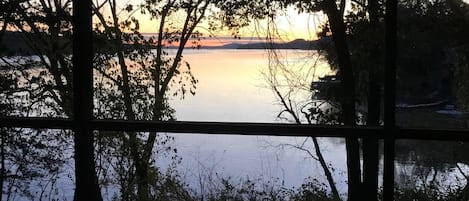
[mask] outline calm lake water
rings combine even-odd
[[[267,83],[265,75],[269,73],[269,53],[265,50],[187,50],[184,59],[189,62],[193,73],[199,81],[195,96],[188,96],[183,100],[175,98],[170,101],[171,106],[175,107],[177,120],[185,121],[267,122],[284,123],[291,123],[287,120],[280,120],[277,116],[282,109],[275,95]],[[282,137],[267,137],[224,135],[190,134],[175,135],[175,142],[182,160],[181,169],[186,176],[186,180],[197,189],[200,175],[209,173],[221,177],[232,177],[234,181],[244,178],[270,180],[277,178],[284,182],[286,187],[299,186],[309,176],[317,178],[321,181],[326,181],[322,170],[318,162],[314,160],[305,152],[294,148],[290,145],[300,146],[306,138]],[[280,50],[276,56],[278,60],[285,64],[306,87],[295,95],[295,100],[299,103],[310,100],[309,86],[314,77],[323,76],[332,73],[326,63],[320,59],[316,53],[311,51],[291,50]],[[345,147],[340,139],[321,139],[321,148],[325,155],[327,162],[335,168],[334,175],[339,188],[343,194],[347,188],[345,182],[346,176],[345,167],[346,163],[345,152]],[[313,146],[310,139],[306,139],[305,147],[314,152]]]
[[[277,60],[284,64],[289,76],[296,79],[287,80],[282,76],[282,72],[276,71],[281,89],[288,83],[296,85],[299,90],[290,97],[299,105],[311,99],[310,85],[313,80],[325,75],[333,74],[325,60],[321,59],[316,52],[299,50],[281,50],[274,56],[265,50],[187,50],[184,58],[190,63],[194,74],[199,81],[195,96],[187,96],[185,100],[173,99],[169,102],[176,110],[177,120],[188,121],[264,122],[277,123],[292,123],[288,120],[276,118],[282,109],[275,94],[269,86],[265,75],[269,73],[269,61]],[[314,153],[314,148],[310,139],[296,137],[268,137],[231,135],[182,134],[176,136],[175,143],[183,160],[180,168],[187,182],[195,189],[200,189],[199,181],[202,174],[225,178],[231,177],[234,182],[243,179],[259,179],[264,182],[278,178],[287,187],[299,187],[309,176],[327,184],[323,171],[319,163],[306,153],[291,146],[303,146]],[[464,186],[466,180],[454,165],[436,170],[430,166],[423,166],[415,165],[415,161],[403,158],[395,163],[396,182],[403,186],[414,188],[427,186],[429,182],[438,181],[439,189],[444,192],[459,186]],[[347,192],[346,153],[343,140],[335,138],[320,138],[320,148],[328,164],[333,171],[333,176],[341,194],[345,197]],[[420,146],[424,146],[428,142],[422,142],[416,147],[410,148],[409,154],[426,154]],[[422,177],[418,172],[432,171],[433,177]],[[463,163],[457,163],[464,172],[469,171],[469,167]],[[408,141],[398,141],[399,145],[407,145]],[[441,160],[448,156],[433,156]],[[282,92],[286,94],[287,90],[283,88]]]
[[[288,75],[295,79],[287,80],[281,76],[283,72],[278,72],[278,81],[281,92],[286,92],[284,86],[286,82],[296,86],[299,90],[291,94],[291,98],[300,107],[304,102],[311,101],[311,93],[309,87],[312,81],[318,77],[333,73],[325,62],[313,51],[291,50],[280,50],[274,55],[264,50],[204,49],[199,50],[187,49],[184,55],[184,60],[190,63],[192,72],[199,82],[194,96],[188,95],[182,100],[178,97],[170,98],[170,104],[176,111],[176,120],[187,121],[247,122],[282,123],[293,123],[288,120],[276,117],[282,109],[265,76],[269,74],[269,62],[276,60],[281,62],[288,71]],[[268,137],[233,135],[181,134],[167,133],[175,138],[174,145],[178,150],[178,155],[183,159],[178,168],[183,178],[194,190],[209,189],[210,182],[219,182],[221,178],[230,178],[235,184],[241,180],[251,179],[261,184],[266,184],[270,181],[276,180],[278,185],[283,185],[288,188],[297,187],[303,183],[307,177],[313,177],[325,183],[325,177],[319,163],[313,159],[305,152],[291,146],[302,146],[314,152],[311,139],[294,137]],[[335,169],[333,173],[341,193],[346,193],[346,173],[345,169],[346,161],[345,147],[341,139],[321,138],[320,143],[327,162]],[[73,169],[73,149],[71,145],[65,154],[69,161],[59,172],[57,183],[59,197],[72,201],[74,188]],[[104,199],[111,200],[117,189],[111,186],[102,190]],[[155,155],[158,166],[164,169],[168,164],[168,160]],[[34,181],[31,185],[33,191],[40,190],[39,184],[44,181]],[[41,116],[32,112],[31,116]]]
[[[275,72],[281,94],[287,94],[288,90],[285,86],[293,84],[298,91],[290,93],[290,98],[300,109],[305,102],[311,101],[310,85],[313,80],[328,74],[333,74],[326,62],[314,51],[292,50],[280,50],[275,55],[265,50],[202,49],[198,50],[186,49],[184,60],[190,63],[192,72],[199,81],[195,96],[188,95],[182,100],[178,97],[171,97],[170,104],[176,111],[176,120],[189,121],[239,122],[293,123],[287,119],[281,119],[277,117],[282,108],[267,81],[271,72]],[[277,185],[282,185],[287,188],[299,187],[308,176],[327,183],[320,164],[304,151],[293,147],[300,146],[314,153],[314,148],[311,139],[298,137],[272,137],[229,135],[212,135],[200,133],[186,134],[166,133],[175,137],[174,145],[183,161],[178,166],[179,172],[184,180],[198,193],[202,193],[203,189],[210,189],[210,184],[219,182],[222,178],[230,178],[233,183],[248,179],[255,181],[259,184],[272,185],[269,181],[278,181]],[[333,170],[333,176],[341,194],[346,197],[346,154],[343,140],[336,138],[320,138],[319,142],[326,161]],[[65,154],[69,161],[60,171],[56,185],[59,189],[58,196],[72,201],[74,189],[73,148],[71,143]],[[407,181],[416,182],[412,172],[415,167],[412,163],[396,164],[396,181],[403,183]],[[446,181],[448,186],[463,180],[461,174],[453,167],[441,173],[437,180]],[[105,200],[111,200],[116,190],[112,185],[102,190]],[[164,169],[170,161],[162,156],[154,156],[158,166]],[[283,70],[268,68],[279,60],[284,66]],[[39,189],[39,183],[48,183],[43,181],[35,181],[30,184],[33,190]],[[460,163],[464,171],[469,171],[469,166]],[[285,79],[284,74],[293,79]],[[26,200],[19,197],[17,200]]]
[[[197,87],[195,96],[188,95],[183,101],[175,97],[170,103],[176,110],[176,115],[178,120],[187,121],[216,121],[239,122],[281,122],[276,116],[282,109],[278,103],[278,101],[266,80],[265,74],[269,74],[269,53],[265,50],[247,50],[224,49],[220,50],[186,50],[184,59],[190,63],[192,71],[195,76],[199,81]],[[293,76],[298,77],[298,82],[304,85],[302,97],[296,97],[297,101],[309,100],[311,96],[309,89],[313,77],[317,77],[332,73],[325,61],[321,60],[317,61],[318,56],[314,51],[292,50],[279,50],[277,57],[287,69],[292,71]],[[280,75],[278,79],[283,79]],[[285,81],[279,84],[285,84]]]

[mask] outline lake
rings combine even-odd
[[[282,108],[278,100],[267,81],[265,75],[269,73],[269,57],[272,62],[272,55],[266,50],[238,50],[224,49],[222,50],[187,50],[184,59],[190,63],[193,74],[199,80],[195,96],[188,95],[183,101],[175,97],[169,102],[176,111],[177,120],[191,121],[290,123],[289,121],[277,117]],[[266,137],[198,134],[175,135],[175,144],[182,159],[181,170],[185,173],[187,181],[192,184],[198,184],[200,173],[217,173],[223,177],[232,177],[236,181],[240,178],[263,179],[267,181],[278,177],[287,187],[298,186],[303,183],[305,178],[309,176],[317,178],[321,181],[326,181],[320,165],[305,152],[294,148],[290,145],[300,146],[306,138],[282,137]],[[302,82],[303,87],[299,87],[294,100],[299,105],[311,99],[311,93],[309,87],[312,81],[318,77],[333,73],[325,61],[319,58],[317,52],[300,50],[278,50],[276,58],[289,68],[299,83]],[[334,175],[342,194],[346,192],[346,161],[345,147],[340,139],[328,139],[322,138],[320,142],[327,161],[335,168]],[[308,139],[304,146],[314,152],[311,140]],[[279,74],[279,81],[285,81],[284,77]]]
[[[283,118],[277,117],[283,108],[268,81],[274,80],[282,95],[289,95],[295,109],[300,109],[311,100],[310,83],[321,76],[333,74],[325,60],[314,51],[298,50],[278,50],[275,54],[266,50],[206,49],[186,49],[183,59],[190,63],[192,72],[199,82],[194,96],[189,94],[182,100],[178,97],[170,97],[169,103],[175,110],[176,120],[185,121],[232,122],[293,123],[290,116],[284,114]],[[227,135],[212,135],[200,133],[185,134],[165,133],[174,137],[174,147],[178,150],[177,154],[183,159],[177,167],[182,179],[190,185],[197,193],[202,194],[222,178],[231,180],[235,185],[241,180],[249,179],[263,185],[281,185],[287,188],[298,187],[309,177],[315,178],[320,182],[327,183],[321,165],[305,151],[294,147],[299,146],[314,153],[314,148],[310,138],[298,137],[278,137]],[[343,139],[335,138],[320,138],[319,142],[326,161],[329,165],[340,193],[345,197],[347,188],[346,155]],[[73,194],[73,149],[70,142],[64,157],[69,161],[59,172],[56,185],[59,196],[71,201]],[[406,157],[403,164],[396,164],[397,179],[398,183],[415,182],[412,171],[417,167],[413,164],[405,164]],[[438,171],[442,178],[437,180],[446,181],[449,185],[461,180],[462,176],[454,167],[446,171]],[[111,200],[117,189],[111,185],[102,190],[105,200]],[[155,156],[156,164],[163,169],[168,166],[169,160],[161,156]],[[41,182],[48,188],[48,183],[41,180],[29,184],[31,189],[36,190]],[[463,170],[469,171],[469,166],[460,164]],[[279,63],[283,64],[283,68],[271,68]],[[408,153],[412,153],[414,147],[409,147]],[[61,131],[48,131],[53,133]],[[403,141],[398,143],[407,144]]]
[[[199,81],[195,96],[187,96],[185,100],[173,99],[169,102],[176,110],[177,120],[189,121],[265,122],[270,123],[291,123],[291,119],[281,119],[277,116],[283,109],[268,82],[269,72],[274,71],[280,88],[284,95],[289,93],[287,85],[294,85],[296,90],[290,97],[300,108],[306,102],[311,100],[310,83],[321,76],[333,74],[327,62],[314,51],[296,50],[280,50],[274,55],[266,50],[225,50],[186,50],[185,59],[190,63],[194,74]],[[260,179],[264,182],[278,177],[286,187],[297,187],[303,183],[307,177],[317,178],[321,182],[327,183],[321,166],[305,152],[292,147],[302,145],[313,152],[314,148],[310,139],[289,137],[269,137],[193,134],[175,135],[175,143],[183,160],[180,168],[193,188],[199,189],[200,174],[216,174],[220,177],[232,177],[234,182],[244,178]],[[469,166],[464,163],[465,158],[453,159],[453,155],[460,152],[455,147],[462,146],[459,141],[446,144],[439,142],[401,140],[396,142],[397,150],[395,171],[397,184],[410,188],[426,188],[436,181],[439,191],[444,192],[465,185],[467,181],[461,172],[469,172]],[[340,192],[344,197],[347,190],[346,155],[344,141],[336,138],[320,138],[320,146],[327,162],[333,170],[333,176]],[[286,66],[281,70],[268,68],[278,60]],[[287,80],[285,74],[295,79]],[[380,175],[382,175],[382,160],[381,158]],[[422,162],[426,156],[430,162]],[[428,175],[422,176],[422,171]],[[291,72],[284,72],[285,68]]]
[[[289,93],[292,100],[299,108],[306,102],[311,102],[310,84],[313,80],[325,75],[333,74],[326,62],[315,51],[293,50],[279,50],[274,54],[265,50],[205,49],[186,49],[184,56],[184,60],[190,63],[192,72],[199,82],[194,96],[188,95],[182,100],[178,97],[171,97],[169,103],[176,111],[175,115],[177,120],[186,121],[247,122],[280,123],[293,123],[289,120],[276,117],[282,108],[267,81],[272,72],[276,71],[279,90],[286,95],[289,91],[286,82],[294,86],[295,92]],[[297,187],[302,184],[307,177],[313,177],[322,182],[326,181],[320,165],[305,152],[297,149],[292,146],[303,146],[309,150],[314,151],[311,139],[295,137],[271,137],[228,135],[186,134],[167,134],[175,137],[174,145],[178,150],[178,155],[183,158],[178,168],[183,178],[194,190],[209,189],[210,178],[216,179],[229,178],[235,183],[243,179],[255,180],[264,184],[274,180],[278,181],[277,185],[283,185],[288,188]],[[320,143],[327,162],[335,169],[333,173],[341,193],[346,193],[345,147],[341,139],[321,138]],[[72,156],[73,150],[71,144],[64,153],[69,162],[59,172],[57,183],[59,194],[68,200],[72,200],[73,190],[73,163]],[[110,201],[116,189],[111,186],[103,189],[103,196]],[[169,161],[163,157],[158,157],[157,164],[164,169]],[[278,61],[284,65],[283,71],[268,67]],[[31,183],[32,189],[37,189],[42,181],[36,181]],[[41,113],[29,112],[29,116],[41,116]],[[285,73],[292,79],[286,79]],[[31,60],[39,60],[32,56]],[[168,50],[171,55],[173,50]]]
[[[282,109],[277,98],[274,94],[265,77],[269,72],[269,53],[265,50],[239,50],[233,49],[211,50],[197,50],[189,49],[185,51],[184,60],[190,63],[193,74],[198,80],[198,82],[195,96],[187,95],[184,101],[174,97],[169,104],[176,109],[176,116],[178,120],[187,121],[206,121],[247,122],[254,122],[277,123],[281,122],[276,116]],[[311,51],[297,50],[278,50],[277,56],[282,63],[298,78],[298,82],[302,84],[304,88],[298,88],[301,94],[294,100],[299,102],[311,99],[311,93],[309,87],[314,78],[333,73],[325,61],[321,60],[316,64],[316,68],[313,67],[318,57],[316,53]],[[306,75],[308,71],[315,71],[314,73],[309,72],[310,76]],[[278,79],[284,79],[280,75]]]

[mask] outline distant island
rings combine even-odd
[[[258,49],[256,50],[263,49],[288,49],[311,50],[318,50],[326,44],[332,42],[330,37],[325,37],[327,38],[322,38],[318,40],[312,40],[296,39],[292,41],[288,42],[259,42],[259,39],[255,42],[239,42],[241,43],[236,42],[236,38],[227,43],[222,45],[201,45],[196,48],[203,49]],[[174,49],[179,47],[174,45],[166,46],[169,49]],[[192,47],[187,47],[190,48]]]
[[[328,38],[324,39],[310,41],[302,39],[298,39],[288,42],[259,42],[243,44],[239,43],[231,43],[221,46],[202,47],[200,48],[207,49],[289,49],[312,50],[316,50],[320,49],[321,45],[325,42],[331,40]]]

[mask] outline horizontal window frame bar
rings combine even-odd
[[[303,137],[315,136],[320,137],[346,137],[341,133],[348,132],[350,137],[369,137],[382,138],[383,127],[354,126],[320,125],[268,123],[227,122],[207,122],[185,121],[138,121],[116,120],[92,120],[89,125],[91,130],[116,131],[139,132],[157,132],[180,133],[190,134],[190,133],[213,134],[247,135],[268,136],[280,136]],[[26,118],[21,117],[0,117],[0,127],[42,128],[57,129],[73,129],[78,123],[72,119],[60,118],[45,119],[47,118],[28,117]]]
[[[356,126],[354,127],[346,126],[295,124],[267,123],[228,122],[204,122],[184,121],[166,122],[144,121],[127,121],[105,120],[97,120],[92,122],[92,127],[97,130],[114,131],[155,132],[153,131],[162,132],[189,134],[193,133],[202,134],[215,134],[238,135],[274,136],[299,137],[308,137],[312,136],[319,137],[345,137],[345,135],[339,133],[348,132],[350,137],[371,137],[378,138],[382,137],[383,131],[383,127],[374,127]]]
[[[426,140],[449,141],[460,141],[469,142],[469,130],[459,129],[430,129],[424,128],[426,129],[420,128],[396,128],[396,131],[392,133],[394,133],[393,138],[397,140]]]
[[[233,122],[205,122],[183,121],[166,122],[144,121],[108,120],[92,120],[89,125],[91,130],[116,131],[139,132],[162,132],[188,134],[194,133],[201,134],[251,135],[264,136],[311,137],[349,137],[385,139],[387,133],[394,133],[392,137],[397,140],[403,139],[426,140],[461,141],[469,141],[469,130],[457,129],[436,129],[402,128],[396,128],[391,132],[383,127],[357,126],[317,125],[307,125],[271,123],[255,123]],[[0,127],[38,128],[59,129],[74,129],[78,124],[74,119],[59,118],[13,117],[0,117]]]

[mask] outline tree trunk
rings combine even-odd
[[[137,196],[138,200],[145,201],[149,200],[150,196],[149,192],[148,169],[148,161],[147,157],[144,157],[144,151],[140,151],[137,134],[137,132],[128,132],[129,136],[131,156],[134,162],[135,166],[137,186]],[[123,80],[122,89],[124,97],[125,112],[127,119],[132,121],[136,119],[134,111],[133,113],[131,96],[129,79],[127,67],[124,60],[124,56],[121,49],[117,53],[118,56]],[[119,47],[121,47],[120,40],[119,38]]]
[[[328,17],[333,39],[337,53],[339,66],[339,76],[342,86],[342,98],[341,96],[342,113],[341,117],[345,125],[351,126],[355,125],[355,86],[352,65],[348,46],[346,40],[346,35],[345,26],[342,15],[339,11],[334,0],[325,0],[323,3],[325,13]],[[354,137],[346,137],[347,166],[348,174],[348,201],[356,201],[360,200],[361,172],[360,163],[359,146],[358,139]]]
[[[379,44],[381,43],[377,34],[379,34],[379,5],[377,1],[371,0],[373,1],[368,1],[367,9],[370,17],[370,28],[373,29],[378,30],[375,34],[371,36],[370,40],[372,40],[373,44],[370,48],[372,62],[373,66],[369,66],[368,73],[368,84],[369,88],[367,101],[368,103],[368,108],[367,125],[372,126],[379,126],[380,114],[381,92],[381,77],[379,73],[382,68],[382,56]],[[365,138],[363,141],[363,161],[364,165],[363,178],[365,200],[376,201],[378,193],[378,178],[379,156],[379,144],[377,138]]]
[[[363,175],[364,191],[365,199],[370,201],[377,200],[378,178],[379,154],[379,144],[377,138],[363,138],[363,162],[364,166]],[[369,82],[368,105],[368,110],[367,125],[372,126],[379,126],[380,112],[380,86],[376,77],[377,76],[374,70],[370,70],[369,75]]]
[[[74,197],[74,201],[81,201],[85,200],[92,201],[102,201],[98,180],[96,173],[96,168],[94,158],[94,136],[90,126],[90,122],[93,118],[93,91],[92,80],[93,76],[92,72],[93,60],[92,36],[91,1],[85,1],[73,0],[73,56],[73,84],[74,90],[73,99],[74,101],[73,116],[75,124],[74,126],[75,172],[76,187]]]
[[[92,131],[83,129],[79,129],[81,130],[75,131],[75,164],[76,186],[74,198],[75,201],[89,200],[92,201],[101,201],[102,199],[100,191],[98,184],[98,180],[96,174],[94,159],[93,133]]]
[[[323,155],[320,150],[319,144],[316,137],[311,137],[313,141],[315,147],[315,151],[317,156],[326,176],[328,182],[331,188],[333,199],[339,201],[340,199],[340,197],[335,183],[332,175],[323,156]]]

